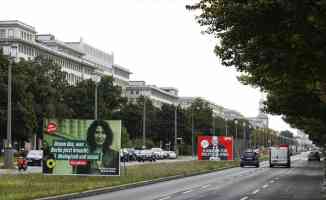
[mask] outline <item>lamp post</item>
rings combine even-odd
[[[237,156],[239,152],[238,151],[237,136],[237,128],[238,120],[234,120],[235,128],[235,138],[234,142],[235,140],[234,145],[235,143],[234,147],[235,145],[236,154]]]
[[[101,78],[99,74],[95,72],[93,72],[93,74],[92,78],[95,83],[95,92],[94,99],[95,97],[94,102],[95,102],[94,109],[94,119],[97,120],[98,118],[98,84],[100,80],[100,78]]]
[[[192,156],[194,160],[194,109],[195,108],[191,107],[191,119],[192,133]],[[199,107],[195,107],[196,110],[200,108]]]
[[[243,125],[243,148],[241,149],[245,150],[246,148],[246,124],[244,121],[242,125]]]
[[[13,166],[13,160],[12,141],[12,134],[11,136],[12,131],[11,127],[12,115],[12,67],[14,61],[17,56],[17,46],[13,45],[12,46],[4,48],[4,53],[9,56],[8,75],[8,88],[7,115],[7,143],[5,148],[4,157],[5,155],[4,166],[6,168],[12,168]]]
[[[144,95],[144,99],[143,112],[143,131],[142,140],[143,146],[142,144],[142,149],[145,149],[146,147],[146,98]]]
[[[178,152],[177,139],[177,105],[175,105],[174,116],[174,149],[177,156],[178,156]]]
[[[251,132],[252,127],[249,123],[249,128],[248,126],[249,130],[249,133],[248,131],[249,135],[249,147],[252,148],[253,147],[252,142],[251,136],[252,130]]]
[[[229,120],[225,119],[225,135],[228,136],[228,121]]]

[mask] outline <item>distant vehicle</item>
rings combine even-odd
[[[290,153],[289,146],[286,144],[275,147],[270,147],[270,151],[269,160],[270,168],[274,167],[275,166],[285,166],[289,168],[291,167]]]
[[[173,151],[167,151],[168,155],[168,158],[171,159],[176,159],[177,157],[176,153]]]
[[[137,156],[137,161],[141,162],[150,161],[156,161],[156,157],[153,151],[149,150],[135,150],[136,158]]]
[[[152,148],[151,150],[154,154],[157,160],[158,159],[163,159],[167,157],[167,153],[161,148]]]
[[[129,155],[127,150],[123,148],[123,149],[120,150],[120,158],[121,162],[128,162],[129,160]]]
[[[257,152],[251,151],[247,151],[243,153],[240,158],[241,159],[240,162],[240,167],[249,166],[254,166],[258,168],[259,166],[259,154],[255,153]]]
[[[41,150],[32,150],[28,152],[26,158],[28,162],[28,165],[31,166],[41,166],[42,161],[43,157],[43,151]]]
[[[320,153],[317,151],[311,151],[308,155],[308,161],[314,161],[312,160],[320,161]]]
[[[128,153],[128,161],[136,161],[137,159],[137,157],[135,153],[135,149],[133,148],[128,148],[126,149]]]

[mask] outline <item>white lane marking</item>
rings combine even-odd
[[[270,185],[266,184],[262,186],[262,188],[266,188]]]
[[[206,185],[205,185],[201,187],[203,189],[211,186],[210,185],[210,184]]]
[[[257,189],[251,193],[254,194],[255,194],[259,192],[261,190]]]
[[[270,183],[274,183],[274,180],[271,180]]]
[[[183,194],[189,193],[193,191],[194,190],[186,190],[188,191],[184,191]]]
[[[246,196],[240,199],[241,200],[247,200],[248,198],[248,196]]]
[[[169,196],[165,196],[167,197],[160,198],[159,200],[166,200],[172,198]]]

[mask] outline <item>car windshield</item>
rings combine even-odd
[[[30,151],[27,156],[28,157],[42,157],[43,153],[42,151]]]
[[[256,155],[254,152],[245,152],[243,155],[243,156],[248,157],[252,157]]]

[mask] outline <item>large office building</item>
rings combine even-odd
[[[154,85],[148,85],[143,81],[130,81],[128,86],[126,90],[127,98],[128,96],[129,101],[134,102],[139,98],[142,96],[149,98],[153,103],[153,105],[160,108],[163,104],[176,105],[178,102],[178,91],[176,88],[170,87],[158,87]]]
[[[37,34],[35,28],[19,21],[0,21],[0,49],[2,49],[4,53],[8,53],[8,49],[15,47],[18,51],[15,60],[18,61],[21,57],[27,60],[31,60],[38,56],[43,56],[52,60],[61,66],[62,70],[66,72],[66,77],[69,83],[73,85],[84,79],[94,78],[94,76],[110,75],[114,77],[114,82],[124,88],[128,85],[129,77],[131,73],[128,69],[125,68],[113,63],[113,53],[107,53],[92,46],[80,40],[79,42],[64,42],[57,39],[54,35],[48,34]]]
[[[179,99],[179,103],[182,108],[187,108],[191,106],[193,102],[197,99],[201,99],[203,101],[208,104],[208,106],[212,109],[213,113],[214,116],[218,116],[222,118],[224,118],[224,109],[223,107],[216,104],[215,103],[208,100],[204,98],[198,97],[180,97]]]

